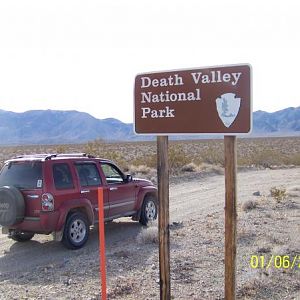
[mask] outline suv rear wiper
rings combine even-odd
[[[27,188],[22,186],[16,185],[12,185],[15,187],[19,189],[25,189]]]

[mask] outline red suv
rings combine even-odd
[[[103,187],[105,222],[122,217],[130,217],[144,225],[157,218],[157,189],[151,182],[143,179],[133,179],[131,175],[126,175],[111,161],[93,157],[88,154],[41,154],[20,156],[5,162],[0,174],[0,223],[3,232],[16,241],[26,241],[31,239],[35,233],[42,234],[54,233],[54,239],[62,242],[67,248],[77,249],[83,246],[88,239],[90,226],[98,221],[98,202],[97,192],[99,187]]]

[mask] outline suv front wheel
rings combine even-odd
[[[139,222],[143,225],[147,226],[149,222],[154,221],[157,217],[157,201],[155,197],[153,196],[146,196],[143,202],[142,208],[141,209],[141,213]]]
[[[70,249],[78,249],[80,248],[87,242],[89,234],[89,225],[86,217],[83,213],[79,212],[76,212],[69,215],[66,222],[62,241],[65,246]]]

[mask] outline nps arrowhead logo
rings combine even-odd
[[[226,93],[217,98],[216,101],[216,105],[218,113],[218,114],[224,125],[228,128],[230,127],[236,118],[239,112],[240,106],[241,98],[235,98],[236,95],[233,93]]]

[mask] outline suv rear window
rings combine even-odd
[[[37,189],[42,188],[42,163],[38,161],[29,162],[25,161],[20,162],[12,162],[5,164],[0,174],[0,186],[14,186],[21,189]]]

